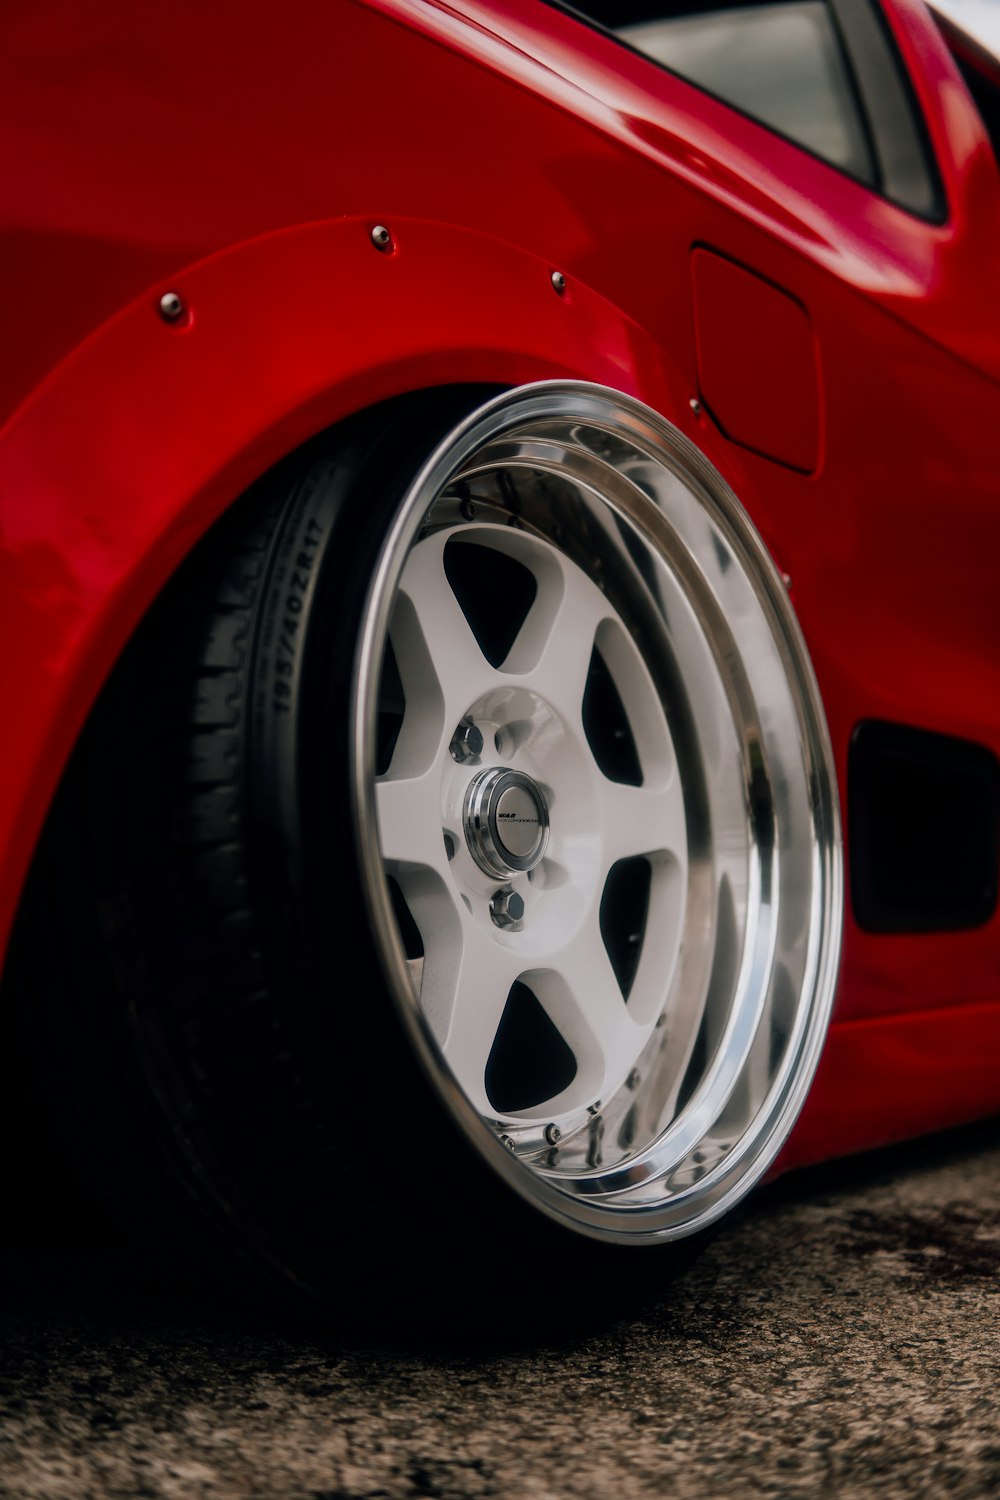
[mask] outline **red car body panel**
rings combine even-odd
[[[87,13],[65,0],[23,0],[0,19],[3,319],[0,428],[0,953],[9,934],[33,850],[66,761],[100,687],[162,585],[213,520],[280,456],[346,414],[404,390],[455,382],[514,384],[556,376],[593,380],[636,395],[686,431],[730,482],[786,573],[823,693],[844,797],[851,732],[861,718],[891,719],[974,740],[1000,753],[1000,516],[996,459],[1000,412],[1000,332],[995,312],[1000,176],[981,122],[941,36],[918,0],[888,0],[885,8],[927,122],[948,205],[943,223],[923,222],[763,127],[541,0],[470,0],[457,10],[425,0],[294,0],[278,9],[176,4],[168,16],[115,2]],[[979,1117],[1000,1108],[1000,916],[968,932],[881,936],[860,930],[848,909],[840,987],[831,1038],[810,1099],[782,1161],[804,1162]],[[788,345],[780,339],[727,352],[748,367],[747,401],[719,425],[698,380],[707,326],[722,360],[746,284],[766,284],[800,310],[789,324],[795,349],[813,349],[814,393],[788,395]],[[700,326],[693,266],[704,253],[738,269]],[[782,405],[758,451],[744,437],[768,389]],[[172,326],[157,311],[164,291],[179,293],[187,313]],[[390,252],[372,246],[374,224],[390,226]]]

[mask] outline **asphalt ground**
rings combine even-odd
[[[0,1352],[0,1494],[23,1500],[361,1500],[464,1500],[468,1497],[554,1497],[975,1496],[1000,1494],[1000,1124],[995,1123],[790,1177],[759,1194],[681,1280],[614,1327],[587,1327],[557,1343],[455,1351],[364,1347],[242,1305],[148,1279],[140,1269],[71,1245],[46,1252],[7,1246]]]

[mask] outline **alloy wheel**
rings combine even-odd
[[[424,1067],[463,1130],[511,1185],[544,1212],[590,1236],[624,1242],[678,1238],[711,1224],[763,1174],[791,1127],[814,1071],[833,998],[841,925],[840,838],[832,756],[815,679],[784,585],[744,510],[716,471],[676,429],[638,402],[595,386],[556,381],[510,392],[472,414],[434,453],[407,491],[375,572],[356,664],[354,770],[363,883],[389,984]]]

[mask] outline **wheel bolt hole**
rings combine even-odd
[[[510,761],[518,747],[524,740],[523,727],[519,724],[513,724],[496,731],[493,741],[495,751],[503,760]]]

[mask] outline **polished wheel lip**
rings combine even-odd
[[[621,1243],[678,1238],[704,1228],[723,1215],[767,1171],[800,1109],[817,1063],[833,1001],[838,966],[843,907],[840,828],[832,752],[819,692],[800,630],[781,578],[750,520],[726,484],[687,438],[641,403],[609,389],[580,382],[553,381],[520,388],[487,403],[458,426],[432,454],[414,480],[386,538],[373,577],[357,653],[352,706],[355,820],[365,893],[389,986],[427,1073],[466,1135],[497,1172],[542,1211],[592,1237]],[[663,1161],[683,1162],[715,1106],[698,1089],[668,1130],[629,1162],[629,1174],[595,1174],[590,1183],[575,1179],[572,1196],[555,1174],[542,1175],[516,1159],[492,1134],[442,1065],[435,1044],[415,1004],[384,881],[375,813],[373,747],[378,672],[398,576],[432,499],[490,443],[531,423],[572,419],[625,440],[678,478],[731,544],[752,585],[761,614],[770,627],[796,709],[814,834],[808,949],[802,983],[811,1000],[797,1009],[782,1066],[747,1131],[691,1184],[677,1183],[667,1199],[637,1200],[629,1178],[655,1156],[660,1164],[648,1182],[667,1182]],[[734,1012],[733,1030],[754,1028],[753,1010]],[[613,511],[627,510],[627,502],[603,492],[599,498]],[[749,967],[766,959],[766,933],[759,953],[747,956]],[[677,543],[666,527],[658,542],[666,552]],[[776,869],[782,852],[777,845],[769,854]],[[749,1041],[735,1039],[736,1054]]]

